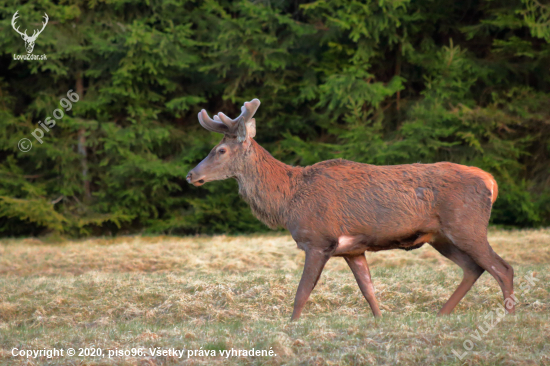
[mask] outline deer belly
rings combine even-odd
[[[419,248],[425,243],[431,242],[434,238],[434,234],[430,233],[416,232],[418,233],[397,239],[383,239],[371,237],[369,241],[369,236],[363,235],[352,236],[348,235],[343,235],[338,238],[338,244],[333,256],[342,256],[355,255],[363,253],[366,251],[377,251],[393,249],[402,249],[409,250]]]
[[[343,235],[338,238],[338,244],[333,256],[346,255],[360,254],[364,252],[368,246],[365,240],[365,236],[363,235],[351,236],[347,235]]]

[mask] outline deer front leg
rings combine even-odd
[[[313,249],[309,249],[306,253],[305,263],[303,273],[298,288],[295,299],[293,312],[291,320],[297,320],[300,316],[305,305],[312,291],[316,285],[323,269],[330,256],[321,251]]]
[[[373,286],[367,261],[364,253],[354,256],[348,256],[344,257],[346,261],[351,269],[355,277],[361,291],[370,306],[374,316],[376,317],[380,317],[381,313],[378,306],[374,291],[374,286]]]

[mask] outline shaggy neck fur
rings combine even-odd
[[[239,193],[250,206],[255,216],[271,228],[286,227],[288,202],[293,198],[302,167],[292,167],[281,162],[276,159],[252,139],[251,145],[247,154],[242,171],[236,177],[239,184]]]

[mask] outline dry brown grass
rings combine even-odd
[[[463,353],[462,343],[486,321],[484,317],[503,300],[495,279],[484,274],[450,317],[436,319],[435,314],[460,282],[461,270],[428,246],[409,252],[397,250],[367,254],[384,318],[375,321],[343,259],[330,260],[299,322],[289,323],[294,294],[305,257],[288,235],[191,237],[141,236],[56,243],[45,243],[36,239],[4,240],[0,246],[0,364],[105,365],[242,364],[405,364],[550,364],[550,285],[550,230],[492,231],[489,238],[493,248],[516,269],[516,292],[520,300],[517,316],[506,317],[476,343],[474,348],[461,362],[453,355],[452,349]],[[277,357],[213,357],[176,358],[171,356],[98,358],[62,357],[50,360],[14,358],[10,349],[76,348],[94,346],[107,350],[146,347],[201,349],[275,349]],[[540,281],[527,293],[518,292],[523,276],[532,270]]]

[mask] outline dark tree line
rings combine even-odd
[[[284,1],[184,1],[82,0],[21,2],[4,0],[0,12],[0,233],[4,236],[62,232],[72,235],[99,235],[141,231],[176,233],[217,232],[247,232],[265,230],[238,196],[235,181],[209,183],[200,189],[186,185],[185,175],[221,138],[199,127],[196,115],[200,109],[236,116],[243,102],[257,97],[263,102],[257,114],[257,141],[285,163],[302,166],[337,157],[373,164],[449,161],[477,166],[492,173],[499,183],[499,195],[492,217],[493,224],[524,227],[550,225],[550,5],[533,0],[477,1]],[[50,21],[36,40],[33,54],[47,54],[47,61],[14,60],[14,54],[26,54],[24,42],[10,24],[17,9],[22,30],[40,28],[46,12]],[[31,135],[48,117],[56,123],[39,142]],[[80,95],[69,110],[60,103],[70,90]],[[17,142],[28,137],[34,145],[30,152],[21,152]],[[57,108],[65,113],[59,120],[53,114]]]

